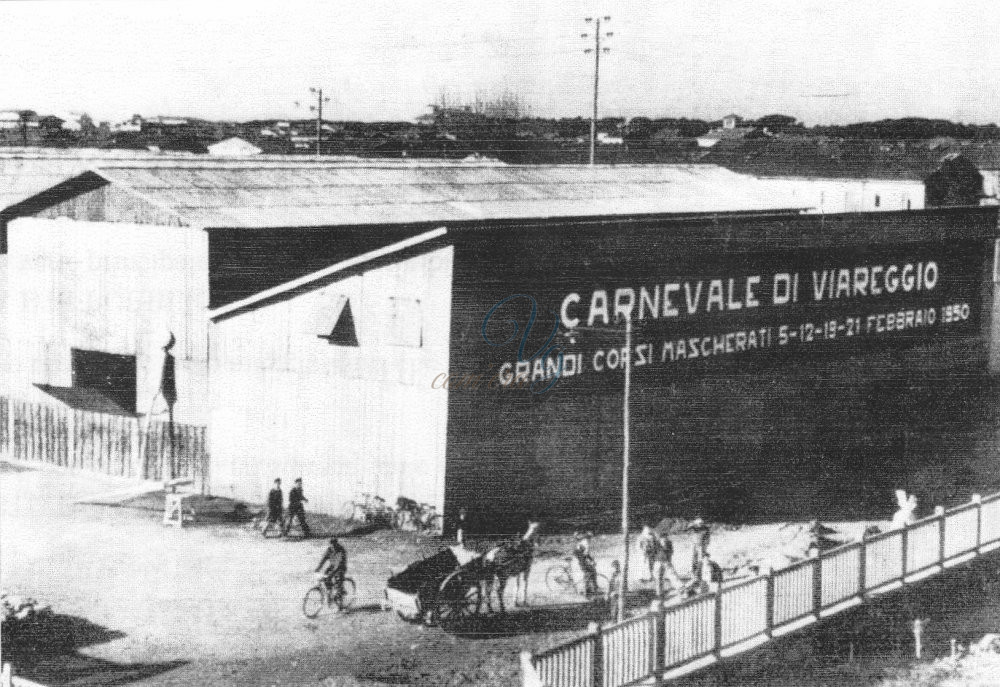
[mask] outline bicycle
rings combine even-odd
[[[345,505],[342,515],[343,519],[378,524],[394,524],[395,519],[393,510],[382,497],[364,492],[360,494],[362,501],[352,501]]]
[[[572,592],[586,597],[586,582],[581,573],[579,580],[573,574],[574,566],[574,557],[565,557],[564,562],[550,567],[545,574],[546,586],[551,593],[561,593]],[[604,575],[596,574],[597,592],[596,596],[603,597],[607,595],[609,587],[609,579]]]
[[[401,496],[397,501],[397,507],[394,514],[394,528],[399,529],[412,529],[422,532],[440,532],[442,528],[442,517],[437,511],[435,506],[427,503],[419,503]]]
[[[257,531],[261,531],[266,521],[267,514],[266,510],[252,511],[247,511],[247,519],[245,522],[246,527]]]
[[[303,612],[306,617],[311,619],[316,618],[323,609],[335,605],[340,612],[347,610],[353,603],[355,595],[355,583],[353,579],[348,577],[343,578],[340,588],[331,595],[328,591],[323,574],[316,574],[317,583],[307,591],[303,599],[302,606]]]

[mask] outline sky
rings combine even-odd
[[[590,117],[595,60],[583,48],[593,47],[593,26],[585,17],[611,16],[600,26],[608,52],[601,55],[599,116],[720,118],[732,112],[751,119],[776,112],[791,115],[810,125],[918,116],[974,123],[1000,122],[1000,3],[995,0],[505,0],[340,0],[322,3],[290,0],[228,2],[219,0],[17,0],[0,2],[0,108],[32,109],[42,113],[87,112],[98,120],[121,121],[136,113],[242,120],[278,117],[309,117],[310,86],[325,89],[325,118],[337,120],[413,120],[443,95],[470,102],[476,93],[514,92],[540,117]]]

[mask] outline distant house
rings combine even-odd
[[[983,144],[975,144],[963,147],[961,151],[963,156],[970,160],[976,167],[983,180],[981,204],[995,204],[1000,203],[1000,145],[993,143],[985,143]]]
[[[39,117],[34,111],[28,110],[21,111],[17,110],[2,110],[0,114],[0,145],[38,145],[41,141],[42,136],[39,124]]]
[[[716,145],[721,141],[736,141],[748,138],[762,137],[763,133],[753,127],[727,126],[720,128],[716,128],[696,138],[699,147],[710,148]],[[727,119],[730,123],[734,120]]]
[[[415,119],[420,126],[452,127],[480,123],[486,119],[485,115],[473,111],[472,106],[446,107],[438,105],[431,105],[431,112],[420,116]]]
[[[603,145],[621,145],[625,142],[621,136],[614,136],[604,132],[596,132],[596,143]]]
[[[242,156],[257,155],[261,153],[262,149],[243,139],[238,137],[231,137],[217,143],[207,146],[209,155],[224,156]]]
[[[725,116],[722,120],[722,128],[728,130],[737,129],[742,122],[742,119],[739,115],[733,114]]]
[[[136,114],[131,119],[111,125],[111,130],[116,133],[139,133],[142,129],[143,120],[140,115]]]

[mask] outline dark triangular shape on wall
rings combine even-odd
[[[338,318],[329,335],[318,335],[318,338],[325,339],[330,345],[351,346],[357,347],[359,344],[356,334],[355,326],[349,300],[345,300]]]

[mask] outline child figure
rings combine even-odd
[[[898,509],[893,517],[891,525],[892,529],[902,529],[913,524],[916,520],[915,512],[918,505],[916,495],[912,494],[908,496],[906,490],[896,490],[895,494],[897,499]]]
[[[621,566],[618,560],[614,560],[611,565],[611,575],[609,581],[609,586],[607,600],[610,613],[613,617],[617,609],[622,592],[622,585]]]

